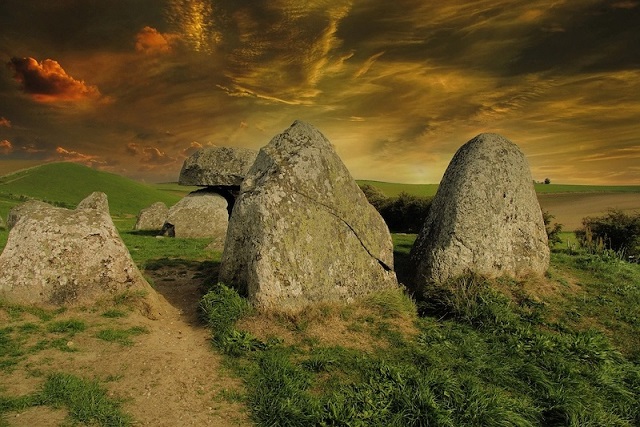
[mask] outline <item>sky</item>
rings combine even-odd
[[[438,183],[457,149],[480,132],[496,132],[516,143],[528,158],[534,180],[550,179],[553,184],[640,184],[640,0],[30,0],[0,0],[0,141],[0,174],[27,162],[72,161],[149,182],[176,181],[184,159],[201,147],[226,146],[259,149],[298,119],[314,124],[332,143],[354,178],[409,183]]]

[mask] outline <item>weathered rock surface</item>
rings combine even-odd
[[[227,202],[224,197],[216,193],[204,189],[190,193],[173,206],[169,210],[165,223],[165,229],[169,225],[173,226],[173,230],[175,237],[186,238],[212,238],[224,241],[226,235],[229,218],[228,220]]]
[[[140,290],[155,294],[133,262],[110,217],[106,195],[102,193],[93,193],[79,204],[75,210],[54,207],[43,202],[29,201],[12,210],[13,226],[9,234],[6,246],[0,257],[0,296],[13,303],[66,305],[87,304],[129,290]]]
[[[239,186],[257,156],[257,151],[243,148],[219,147],[210,147],[199,150],[186,159],[181,170],[179,178],[179,184],[184,185],[207,186]]]
[[[424,226],[411,250],[411,258],[416,265],[416,283],[418,287],[430,282],[441,282],[468,272],[473,272],[491,277],[506,275],[514,277],[520,277],[530,274],[542,275],[549,266],[549,250],[541,210],[535,192],[529,166],[524,155],[515,144],[500,135],[487,133],[478,135],[459,149],[448,166],[432,204]]]
[[[27,202],[13,207],[9,212],[7,216],[7,226],[10,231],[22,216],[23,216],[24,212],[28,212],[40,209],[46,209],[52,206],[47,203],[35,200],[31,200]]]
[[[168,215],[169,210],[165,203],[161,202],[157,202],[140,211],[138,215],[134,230],[161,230]]]
[[[296,121],[290,128],[273,138],[269,144],[261,149],[255,162],[245,178],[231,218],[220,269],[219,281],[236,286],[258,307],[285,310],[298,310],[314,302],[327,301],[346,301],[378,290],[398,286],[393,267],[393,246],[388,228],[376,210],[370,205],[327,139],[311,125]]]

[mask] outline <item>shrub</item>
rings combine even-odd
[[[562,242],[560,235],[562,231],[562,224],[554,223],[552,227],[551,222],[555,217],[551,213],[547,211],[543,211],[543,219],[547,236],[548,238],[548,243],[550,247],[553,247],[554,245]]]
[[[606,215],[599,217],[587,217],[582,220],[583,225],[582,228],[576,231],[576,236],[583,247],[592,252],[601,252],[605,250],[612,250],[620,254],[624,253],[629,256],[638,256],[640,253],[640,213],[631,214],[627,214],[620,210],[611,209]]]
[[[378,189],[370,185],[366,184],[361,187],[370,204],[376,208],[386,223],[391,232],[402,233],[418,233],[423,226],[429,211],[431,203],[431,199],[412,195],[402,191],[397,197],[387,197]]]

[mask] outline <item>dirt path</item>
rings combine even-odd
[[[96,378],[109,390],[109,394],[125,400],[122,408],[134,417],[136,426],[240,426],[251,425],[245,408],[230,397],[242,392],[242,384],[223,367],[221,356],[211,349],[210,332],[198,321],[197,304],[201,295],[202,273],[188,267],[180,266],[163,268],[145,272],[166,300],[166,312],[160,319],[152,320],[136,313],[113,319],[102,316],[103,310],[71,310],[55,318],[60,321],[66,318],[80,319],[88,325],[87,330],[74,336],[68,345],[79,350],[71,353],[48,349],[32,356],[16,370],[6,375],[0,371],[0,381],[3,385],[3,394],[22,395],[37,390],[47,372],[63,372],[87,378]],[[59,426],[65,415],[64,411],[54,411],[50,408],[41,407],[7,415],[10,426]],[[104,328],[126,329],[132,327],[144,327],[149,332],[132,337],[133,345],[128,346],[96,339],[96,333]]]

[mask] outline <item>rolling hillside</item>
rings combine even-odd
[[[0,177],[0,215],[5,219],[10,207],[27,199],[32,198],[43,200],[67,207],[75,207],[81,200],[94,191],[107,193],[111,214],[115,216],[135,215],[142,209],[160,200],[170,206],[176,203],[184,195],[172,190],[168,190],[145,184],[114,174],[98,171],[91,168],[73,163],[50,163],[44,165],[22,170]],[[185,193],[190,190],[186,188]]]

